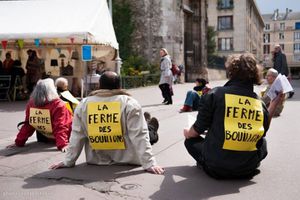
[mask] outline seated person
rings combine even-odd
[[[201,78],[197,78],[195,82],[196,86],[193,89],[193,90],[188,91],[186,97],[183,108],[181,108],[179,112],[186,112],[197,111],[198,109],[200,97],[201,96],[207,93],[210,89],[206,80]]]
[[[194,124],[188,129],[184,129],[185,145],[188,152],[197,162],[197,165],[203,169],[207,174],[217,179],[238,178],[250,178],[256,175],[261,162],[267,155],[267,143],[264,138],[266,135],[276,107],[283,99],[284,95],[281,91],[274,100],[270,102],[270,106],[267,108],[254,91],[254,85],[261,83],[260,72],[253,54],[246,53],[244,54],[237,54],[229,56],[225,64],[229,79],[225,86],[217,87],[201,98],[197,118]],[[205,137],[201,136],[205,134]]]
[[[71,131],[72,119],[72,115],[58,95],[53,80],[49,78],[43,80],[39,80],[36,86],[31,95],[29,102],[26,107],[26,115],[24,124],[21,129],[17,135],[16,139],[14,144],[7,146],[12,147],[16,146],[20,147],[24,146],[29,137],[32,136],[35,131],[39,132],[44,139],[48,139],[50,141],[55,141],[58,150],[65,152],[68,144]]]
[[[79,103],[79,101],[72,95],[68,89],[68,80],[66,78],[60,77],[56,79],[55,84],[58,93],[61,99],[65,102],[66,102],[66,106],[73,114],[76,107]]]
[[[151,117],[150,113],[146,112],[144,112],[144,116],[147,123],[149,133],[150,143],[151,145],[155,144],[158,140],[159,139],[158,134],[159,123],[157,119],[158,118],[152,117]]]
[[[271,101],[270,97],[267,94],[270,89],[271,86],[277,77],[278,75],[278,71],[272,68],[270,68],[267,72],[266,76],[266,80],[268,84],[267,88],[262,92],[262,98],[261,98],[266,105],[268,107]],[[283,109],[284,105],[284,100],[282,103],[277,106],[275,110],[274,117],[280,116],[281,113]]]
[[[68,150],[64,161],[53,165],[49,168],[54,169],[65,167],[73,167],[85,145],[86,162],[89,164],[103,165],[120,164],[128,164],[141,165],[147,171],[157,174],[162,174],[165,170],[157,165],[156,161],[152,153],[152,148],[149,139],[149,135],[147,125],[141,107],[137,101],[130,96],[124,91],[120,89],[121,79],[115,72],[107,71],[100,76],[100,90],[93,91],[90,95],[82,100],[75,110],[71,136]]]

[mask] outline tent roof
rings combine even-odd
[[[106,0],[25,0],[21,1],[0,1],[0,23],[1,27],[0,32],[0,40],[25,39],[75,38],[88,39],[88,43],[94,43],[108,45],[118,49],[118,45],[112,23]]]

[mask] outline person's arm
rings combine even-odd
[[[282,93],[284,92],[280,92],[270,103],[268,108],[269,116],[269,124],[270,124],[276,110],[276,107],[281,104],[283,103],[281,102],[283,102],[285,98],[285,94]]]
[[[29,102],[26,107],[25,116],[25,122],[21,128],[21,129],[17,135],[16,139],[15,140],[15,145],[20,147],[25,145],[26,142],[30,136],[32,136],[35,131],[35,130],[29,123],[29,118],[30,108],[32,104],[30,101]]]
[[[54,137],[55,137],[57,149],[61,150],[61,151],[65,149],[68,144],[69,137],[70,133],[70,126],[72,122],[72,116],[69,110],[67,110],[67,109],[63,103],[57,105],[52,105],[55,106],[52,111],[51,122],[52,120],[53,133]]]
[[[142,166],[146,171],[157,174],[162,174],[164,171],[164,169],[157,165],[156,161],[152,153],[152,148],[150,143],[149,138],[148,130],[146,122],[144,119],[144,116],[141,108],[135,100],[134,100],[127,104],[129,105],[128,106],[127,113],[125,113],[127,116],[126,121],[127,125],[127,129],[129,138],[134,146],[136,152],[141,162]]]
[[[193,126],[189,129],[184,129],[184,135],[186,139],[197,137],[199,137],[200,134],[193,128]]]
[[[81,115],[82,111],[81,108],[81,104],[79,104],[76,109],[74,114],[72,126],[72,130],[70,139],[70,143],[69,143],[67,152],[65,156],[65,160],[62,162],[60,162],[49,167],[51,169],[56,169],[66,167],[71,167],[75,166],[76,161],[78,158],[82,150],[86,140],[87,139],[85,134],[83,133],[83,129]]]

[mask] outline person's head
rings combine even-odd
[[[55,99],[59,98],[59,96],[56,90],[53,79],[47,78],[45,79],[40,79],[37,83],[31,95],[32,100],[33,99],[35,107],[36,106],[43,106],[47,103],[52,101]]]
[[[261,83],[261,72],[254,56],[250,53],[246,53],[242,54],[234,54],[229,56],[225,64],[226,69],[230,80],[235,79],[248,82],[252,84],[260,85]]]
[[[197,78],[195,81],[196,86],[200,86],[204,87],[207,83],[207,81],[205,79],[201,78]]]
[[[271,85],[275,80],[278,75],[278,71],[272,68],[271,68],[267,71],[266,75],[266,79],[269,85]]]
[[[120,77],[117,73],[110,71],[105,71],[101,76],[99,80],[100,85],[100,89],[110,89],[108,90],[116,89],[120,89],[121,87],[121,81]]]
[[[9,60],[11,59],[11,54],[12,53],[8,52],[5,54],[6,59]]]
[[[22,64],[20,60],[14,60],[13,65],[13,66],[18,67],[20,67]]]
[[[168,52],[166,48],[161,48],[160,51],[160,56],[162,57],[168,55]]]
[[[274,52],[277,53],[282,51],[280,50],[282,50],[280,45],[278,44],[277,43],[274,47]]]
[[[63,92],[68,90],[68,81],[67,79],[63,77],[60,77],[55,80],[55,85],[57,89],[58,92]]]
[[[27,50],[27,55],[30,56],[31,56],[32,52],[32,50],[30,49]]]

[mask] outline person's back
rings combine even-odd
[[[38,142],[42,138],[41,142],[50,141],[55,141],[57,148],[62,151],[65,151],[68,144],[71,131],[72,119],[72,115],[66,108],[63,102],[60,100],[55,88],[54,83],[52,79],[48,78],[49,79],[39,80],[36,87],[32,93],[31,98],[28,103],[26,107],[24,124],[17,135],[14,145],[19,146],[24,146],[29,137],[31,137],[36,130]]]
[[[55,85],[57,89],[57,91],[60,97],[60,99],[64,101],[68,110],[73,114],[75,109],[79,103],[79,101],[72,95],[68,89],[68,81],[67,79],[63,77],[60,77],[55,80]]]
[[[255,175],[256,169],[267,155],[266,141],[264,137],[269,127],[270,121],[274,113],[274,110],[282,98],[282,93],[276,99],[269,108],[269,112],[253,90],[253,85],[261,82],[259,73],[254,56],[251,54],[243,54],[239,55],[234,55],[228,58],[226,65],[230,80],[222,87],[217,87],[212,90],[201,98],[197,119],[193,126],[188,130],[184,130],[184,134],[186,138],[185,145],[188,151],[200,166],[201,165],[208,174],[216,178],[247,178]],[[206,134],[205,138],[201,137],[200,134]]]
[[[141,107],[137,101],[131,97],[125,92],[120,89],[120,78],[116,73],[107,71],[100,77],[100,90],[92,92],[89,96],[83,99],[77,107],[75,111],[70,142],[70,149],[67,154],[64,162],[53,166],[51,168],[59,168],[63,166],[70,167],[74,166],[77,159],[84,145],[85,146],[86,162],[90,164],[106,165],[116,163],[142,165],[143,168],[155,173],[162,173],[163,169],[156,165],[156,161],[152,154],[152,150],[149,138],[147,125],[143,115]]]

